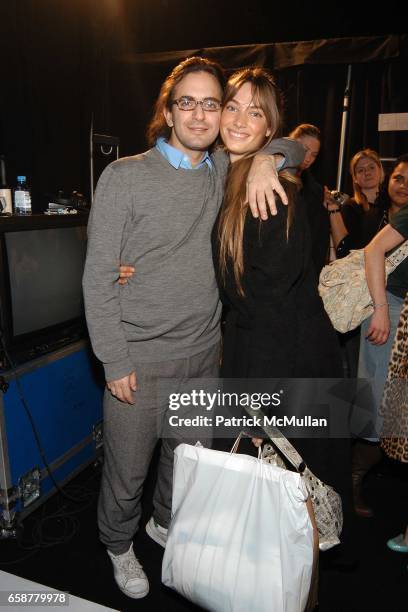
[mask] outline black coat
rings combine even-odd
[[[316,180],[309,170],[305,170],[301,175],[302,185],[301,195],[305,206],[307,220],[310,228],[311,244],[311,256],[317,275],[319,275],[324,265],[328,264],[330,241],[330,222],[328,213],[323,204],[324,196],[324,192],[323,188]]]
[[[367,211],[352,198],[342,206],[342,215],[344,223],[348,233],[344,239],[339,244],[337,248],[337,257],[341,258],[349,254],[351,249],[358,249],[365,248],[374,237],[388,222],[388,209],[386,204],[378,197],[374,203],[370,203]]]
[[[244,274],[242,279],[245,297],[238,294],[232,266],[228,266],[225,284],[221,280],[219,268],[219,247],[217,239],[217,223],[213,232],[213,255],[222,300],[227,311],[224,333],[223,356],[221,371],[223,378],[251,378],[258,379],[281,378],[340,378],[343,374],[340,351],[336,334],[325,311],[317,290],[317,277],[311,257],[311,241],[304,203],[298,197],[288,239],[286,235],[287,217],[287,207],[278,202],[278,214],[265,221],[260,221],[247,214],[244,229]],[[312,470],[326,482],[333,485],[343,497],[343,501],[350,500],[350,471],[349,440],[338,440],[326,438],[295,438],[292,442]],[[229,390],[234,390],[236,386],[225,381]],[[259,435],[260,431],[253,431],[251,435]]]
[[[244,228],[244,274],[242,280],[245,298],[238,294],[231,263],[228,267],[225,284],[220,279],[216,227],[213,233],[213,249],[215,266],[222,300],[228,311],[225,327],[222,373],[224,377],[240,377],[244,378],[261,377],[342,377],[342,369],[337,337],[325,312],[317,290],[317,276],[311,258],[310,235],[305,213],[305,206],[298,196],[288,238],[286,232],[288,208],[278,201],[278,214],[263,221],[254,218],[248,212]]]

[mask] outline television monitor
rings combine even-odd
[[[1,280],[0,295],[2,344],[10,356],[13,363],[21,363],[60,347],[86,335],[81,283],[86,250],[86,215],[79,215],[75,218],[53,218],[39,215],[28,219],[6,219],[0,221],[0,266]]]

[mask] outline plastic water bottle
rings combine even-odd
[[[31,205],[31,196],[30,191],[26,183],[26,177],[21,175],[17,177],[17,185],[14,191],[14,199],[15,213],[21,215],[27,215],[31,214],[32,210]]]

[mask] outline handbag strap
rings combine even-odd
[[[399,248],[392,253],[386,257],[386,262],[387,274],[389,274],[394,271],[394,270],[404,259],[408,257],[408,240],[405,240]]]
[[[269,437],[272,442],[299,473],[303,473],[307,466],[303,459],[286,437],[281,432],[279,429],[265,423],[261,426],[265,432]],[[259,411],[256,411],[249,406],[244,408],[253,416],[259,416]]]

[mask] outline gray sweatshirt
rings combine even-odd
[[[213,266],[210,235],[222,200],[224,182],[228,164],[227,156],[222,151],[212,156],[214,166],[211,170],[207,165],[195,170],[174,169],[157,149],[153,148],[143,154],[119,160],[109,165],[99,179],[88,225],[88,249],[83,282],[86,315],[90,337],[95,354],[104,365],[106,381],[118,379],[133,371],[135,362],[153,362],[188,357],[203,351],[219,341],[220,334],[219,323],[221,310]],[[299,148],[286,139],[273,142],[273,151],[286,155],[286,165],[298,165]],[[120,262],[135,266],[136,272],[126,285],[120,286],[117,282]]]

